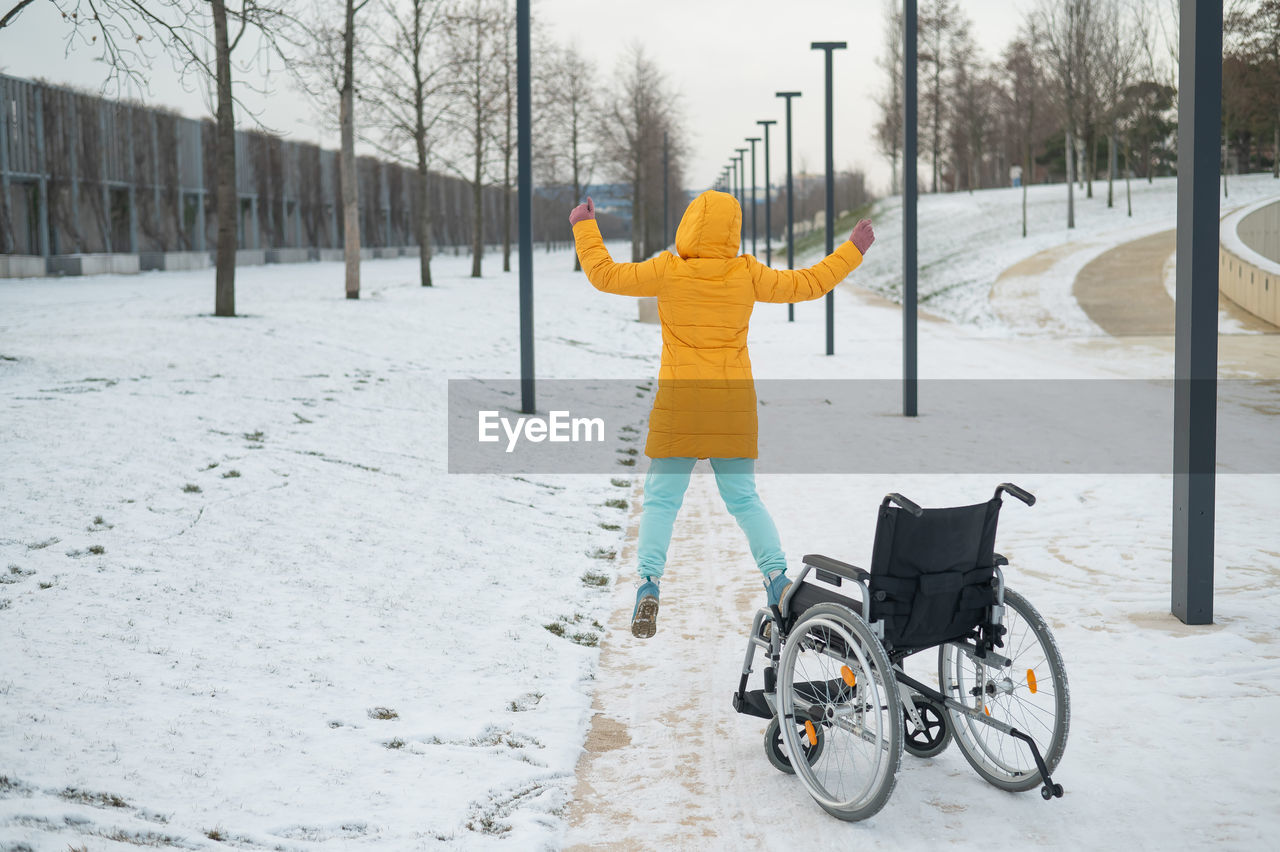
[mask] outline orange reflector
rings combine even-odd
[[[990,710],[988,706],[984,705],[983,709],[987,716],[991,716]]]
[[[810,720],[805,720],[805,727],[806,733],[810,746],[812,747],[816,746],[817,740],[816,731],[813,724]]]
[[[841,669],[842,678],[847,685],[851,687],[856,687],[856,677],[851,668],[844,664]]]
[[[1030,692],[1034,695],[1037,691],[1037,681],[1033,669],[1027,669],[1027,682]]]

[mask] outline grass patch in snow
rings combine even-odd
[[[220,462],[214,461],[205,466],[202,470],[211,470],[217,468]]]
[[[623,488],[628,488],[632,485],[630,480],[615,477],[610,479],[612,486]]]
[[[608,576],[602,573],[592,571],[588,571],[582,575],[582,581],[584,585],[591,587],[603,587],[608,585],[610,581]]]
[[[541,692],[527,693],[509,702],[508,707],[509,712],[525,712],[534,708],[541,700],[545,695]]]
[[[209,829],[204,832],[205,836],[211,840],[218,841],[223,841],[227,840],[226,834],[222,831],[221,827],[213,827],[215,828]]]
[[[869,217],[873,205],[869,203],[858,207],[842,216],[837,217],[835,227],[835,234],[837,238],[834,243],[838,248],[842,241],[841,235],[850,232],[860,219]],[[805,253],[825,247],[825,228],[811,231],[795,240],[794,247],[794,253],[797,257]],[[785,248],[782,255],[785,260]]]
[[[393,709],[385,707],[374,707],[368,711],[369,718],[383,720],[391,720],[400,718],[398,712]]]
[[[599,644],[600,634],[604,629],[603,625],[597,620],[591,620],[590,624],[594,631],[584,630],[575,630],[571,632],[570,628],[584,622],[585,616],[577,612],[573,617],[562,616],[555,622],[543,625],[546,630],[559,637],[568,639],[576,644],[588,647],[595,647]]]
[[[396,737],[384,744],[384,748],[395,750],[403,749],[406,744],[404,740],[399,737]]]
[[[600,522],[599,527],[608,531],[619,531],[622,529],[621,525],[610,523],[604,522]]]
[[[101,545],[96,545],[96,544],[89,547],[88,550],[89,553],[95,555],[103,555],[105,552],[105,548]]]
[[[241,475],[239,471],[235,469],[231,469],[226,471],[222,474],[222,478],[226,479],[233,478],[239,478]]]
[[[186,483],[182,489],[184,493],[202,493],[201,487],[193,483]]]
[[[107,793],[87,791],[79,788],[68,786],[58,793],[59,798],[69,801],[98,807],[129,808],[128,802],[118,795]]]
[[[255,443],[261,443],[264,441],[265,437],[264,433],[260,430],[256,430],[251,433],[247,432],[243,434],[244,440]]]
[[[591,558],[605,560],[611,560],[616,559],[617,555],[616,550],[602,547],[597,547],[588,554]]]
[[[46,548],[61,541],[58,537],[52,537],[42,541],[32,543],[27,545],[28,550],[38,550]]]
[[[604,505],[611,508],[622,509],[627,509],[629,505],[627,500],[619,498],[612,498],[604,502]]]

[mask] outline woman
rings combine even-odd
[[[649,639],[656,631],[660,579],[663,574],[673,525],[696,460],[709,458],[724,503],[747,536],[751,552],[763,576],[769,605],[776,606],[787,589],[786,562],[775,524],[755,491],[754,462],[758,455],[756,401],[747,348],[749,320],[755,301],[786,303],[816,299],[830,291],[858,266],[875,237],[869,220],[859,221],[847,241],[821,262],[804,270],[775,270],[738,251],[742,212],[736,199],[730,194],[707,190],[690,203],[677,230],[674,253],[664,252],[642,263],[613,263],[600,235],[591,198],[573,209],[569,216],[581,265],[592,285],[605,292],[638,297],[656,296],[663,342],[658,392],[651,412],[645,454],[652,459],[645,483],[638,547],[640,583],[632,621],[633,636]]]

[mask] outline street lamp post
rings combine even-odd
[[[751,193],[750,197],[752,233],[751,237],[752,251],[754,257],[757,253],[757,230],[756,171],[756,144],[761,141],[761,137],[746,137],[745,140],[751,144]]]
[[[810,49],[825,51],[825,106],[826,120],[825,124],[826,172],[826,252],[829,256],[834,250],[834,164],[833,141],[833,50],[847,48],[846,42],[813,42]],[[828,292],[826,296],[826,355],[834,355],[834,292]]]
[[[918,136],[917,71],[917,0],[904,0],[904,63],[903,86],[904,111],[903,250],[904,277],[903,290],[903,415],[911,417],[917,416],[917,279],[918,275],[917,236],[918,179],[917,168]]]
[[[794,191],[792,165],[792,99],[801,96],[800,92],[794,91],[776,92],[777,97],[785,98],[787,201],[787,257],[788,269],[794,269]],[[788,304],[788,321],[794,321],[794,304]]]
[[[748,149],[746,148],[735,148],[737,155],[737,159],[739,166],[739,201],[740,209],[745,208],[745,179],[746,175],[745,162],[745,155]],[[740,239],[740,249],[745,245],[745,215],[742,216]]]
[[[519,234],[519,299],[521,366],[521,413],[536,413],[534,374],[533,302],[532,183],[532,155],[531,130],[532,124],[531,91],[530,0],[517,0],[517,163]]]
[[[769,160],[770,156],[769,135],[770,126],[776,124],[776,120],[760,120],[756,122],[764,128],[764,157],[765,205],[766,255],[766,265],[771,267],[771,189]]]

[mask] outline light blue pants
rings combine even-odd
[[[652,459],[645,481],[638,545],[639,572],[641,576],[657,578],[663,575],[674,523],[697,459],[681,457]],[[727,508],[746,535],[752,555],[759,569],[766,578],[772,573],[787,568],[777,529],[756,491],[754,479],[754,460],[749,458],[712,459],[710,463],[715,474],[718,490]]]

